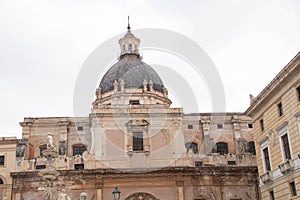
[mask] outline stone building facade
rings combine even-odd
[[[254,127],[253,132],[256,145],[257,159],[258,169],[260,177],[260,186],[263,199],[300,199],[300,138],[300,81],[300,53],[298,53],[279,73],[263,90],[256,98],[252,98],[251,105],[245,113],[252,118]]]
[[[254,142],[252,120],[243,113],[206,113],[184,114],[182,108],[170,108],[172,102],[168,97],[168,92],[158,74],[148,65],[142,61],[138,49],[140,40],[133,35],[129,26],[127,33],[119,41],[121,52],[118,62],[111,67],[104,76],[95,93],[95,97],[90,115],[86,117],[60,117],[26,118],[20,124],[22,128],[22,137],[17,147],[16,168],[11,174],[13,181],[12,199],[42,199],[45,193],[45,182],[39,175],[41,171],[49,169],[49,164],[43,153],[49,146],[48,135],[52,134],[51,139],[58,155],[53,161],[53,166],[60,173],[50,185],[53,199],[61,199],[67,196],[76,200],[82,192],[86,193],[88,199],[107,200],[112,199],[112,192],[117,184],[121,192],[121,200],[157,200],[236,199],[259,199],[258,180]]]
[[[1,199],[11,199],[12,189],[12,178],[10,175],[10,173],[15,171],[16,163],[15,161],[16,157],[17,138],[15,137],[0,137],[0,195]]]

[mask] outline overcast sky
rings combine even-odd
[[[249,94],[257,95],[292,58],[300,51],[300,0],[267,0],[263,1],[253,0],[244,1],[232,0],[223,0],[201,1],[197,0],[183,1],[118,0],[110,1],[48,0],[24,1],[0,0],[0,102],[0,118],[1,122],[0,136],[14,136],[21,137],[21,130],[19,123],[24,117],[73,116],[73,91],[76,78],[81,66],[90,53],[103,42],[112,37],[125,31],[127,24],[127,15],[130,15],[132,29],[149,28],[160,28],[172,30],[185,35],[199,44],[207,53],[213,61],[221,76],[225,90],[226,100],[226,111],[242,112],[246,110],[249,104]]]

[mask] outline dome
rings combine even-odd
[[[124,88],[143,88],[143,83],[145,79],[149,85],[150,79],[153,83],[153,90],[159,91],[163,93],[163,85],[162,81],[158,75],[152,67],[141,61],[139,55],[134,55],[124,55],[120,57],[120,60],[109,69],[101,80],[100,85],[102,93],[106,93],[106,92],[114,90],[114,82],[115,80],[119,82],[122,80],[125,82]]]

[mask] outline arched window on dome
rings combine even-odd
[[[0,185],[3,185],[4,183],[3,179],[1,177],[0,179]]]

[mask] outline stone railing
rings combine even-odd
[[[292,160],[286,160],[286,161],[279,165],[278,166],[280,170],[281,173],[287,173],[287,172],[292,170],[294,167],[294,161]]]
[[[204,164],[223,165],[227,165],[246,166],[255,166],[257,165],[256,160],[256,156],[250,153],[238,154],[226,154],[222,155],[218,153],[211,153],[211,154],[204,156],[209,160],[206,162],[204,162]],[[197,154],[193,157],[197,158]]]
[[[273,180],[273,173],[271,171],[267,171],[267,172],[261,175],[260,178],[263,183],[266,183]]]

